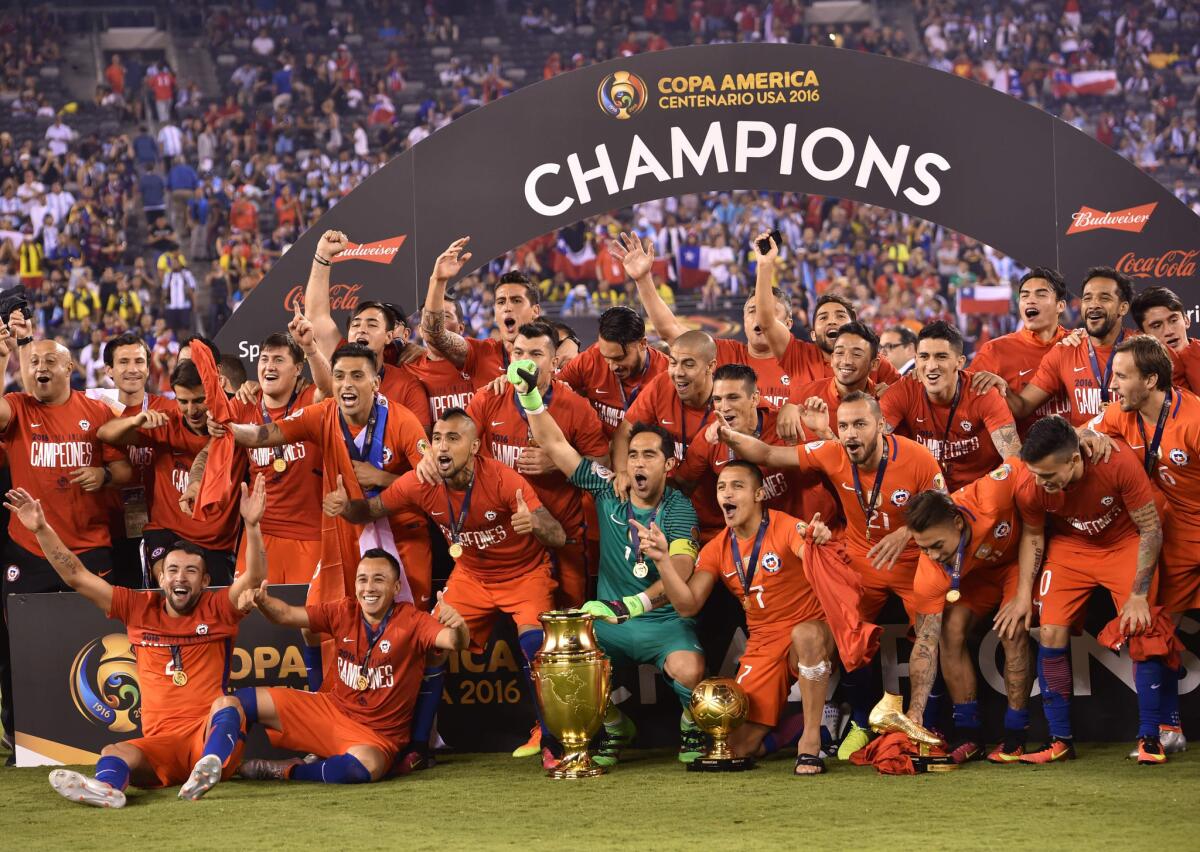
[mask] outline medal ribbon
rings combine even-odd
[[[1172,401],[1171,389],[1168,389],[1165,394],[1163,404],[1159,414],[1152,441],[1148,441],[1140,412],[1136,416],[1136,421],[1143,444],[1147,448],[1144,460],[1144,466],[1147,474],[1153,478],[1157,459]]]
[[[461,531],[469,511],[470,501],[474,484],[475,479],[474,471],[466,488],[460,512],[456,518],[451,500],[449,483],[443,482],[446,495],[448,510],[448,521],[450,525],[451,539],[452,544],[460,544]]]
[[[295,386],[288,402],[285,407],[283,420],[288,417],[300,391],[298,381]],[[265,393],[260,396],[260,410],[264,425],[268,425],[272,423],[272,419],[265,403]],[[284,445],[271,448],[275,459],[284,459]]]
[[[1100,387],[1101,400],[1105,403],[1111,402],[1109,383],[1112,373],[1112,366],[1117,346],[1122,342],[1125,331],[1121,330],[1111,349],[1104,372],[1101,374],[1097,354],[1089,336],[1088,341],[1088,353],[1093,374]]]
[[[369,643],[368,648],[359,667],[360,669],[359,675],[369,680],[368,671],[370,658],[374,649],[383,636],[389,620],[395,609],[394,605],[389,607],[388,611],[378,627],[378,632],[373,634],[372,628],[364,617],[363,624]]]
[[[866,519],[866,535],[870,541],[870,525],[875,513],[875,508],[881,492],[889,457],[887,438],[884,437],[883,453],[877,470],[874,484],[868,502],[863,501],[863,491],[857,465],[852,462],[851,467],[856,497]]]
[[[186,678],[186,674],[182,659],[181,647],[178,645],[171,645],[169,648],[172,658],[173,664],[173,673],[176,672],[183,673]]]
[[[945,458],[949,435],[953,426],[953,420],[960,403],[964,383],[962,374],[960,371],[957,375],[957,382],[954,394],[948,412],[945,426],[936,457],[938,462],[942,465],[944,474],[948,477],[948,463]],[[927,391],[922,387],[929,411],[931,423],[935,421],[933,416],[934,404]]]
[[[640,554],[640,535],[633,523],[634,517],[632,498],[626,504],[626,513],[631,544],[631,553],[634,555],[635,563],[645,561]],[[656,522],[662,506],[662,501],[660,500],[650,517],[644,525],[648,528]]]
[[[943,568],[949,574],[951,585],[951,591],[958,592],[960,588],[960,583],[965,550],[967,545],[969,534],[969,527],[964,522],[964,528],[960,537],[953,563],[949,565],[941,563]]]
[[[385,399],[377,393],[371,413],[364,431],[361,449],[356,439],[352,436],[342,413],[338,412],[339,421],[347,450],[352,460],[367,462],[379,469],[383,469],[383,440],[386,430],[388,411]],[[379,489],[363,489],[367,497],[377,496]]]
[[[757,568],[761,549],[769,523],[769,511],[764,509],[751,554],[748,567],[744,566],[736,534],[730,528],[729,536],[732,559],[745,595],[749,596],[751,587]]]
[[[639,395],[643,385],[640,383],[627,397],[623,383],[618,377],[616,383],[622,400],[623,410],[627,411]],[[649,351],[647,350],[640,375],[643,377],[644,384],[646,371],[648,370],[650,359]]]
[[[682,451],[685,456],[689,445],[704,428],[710,415],[712,414],[711,399],[707,402],[699,425],[689,438],[686,429],[686,414],[687,410],[681,398],[676,393],[679,404],[680,418],[679,423],[681,435]]]

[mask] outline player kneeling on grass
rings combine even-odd
[[[801,552],[806,537],[823,545],[831,535],[817,515],[808,525],[785,513],[765,509],[762,472],[748,461],[730,461],[718,477],[716,494],[727,528],[701,549],[696,571],[688,579],[671,567],[661,573],[666,593],[678,611],[686,617],[701,609],[719,578],[744,607],[750,635],[740,663],[737,681],[746,691],[750,706],[747,722],[735,730],[729,741],[734,753],[744,756],[764,756],[778,749],[787,734],[771,730],[779,725],[792,681],[799,681],[803,711],[803,730],[798,739],[795,775],[814,775],[827,771],[820,755],[822,718],[836,639]],[[842,576],[831,579],[845,588],[834,605],[856,623],[860,589],[855,572],[845,564]],[[639,529],[650,557],[657,557],[666,543],[660,529],[654,524]]]
[[[201,548],[186,542],[177,542],[166,551],[158,576],[160,591],[135,591],[114,586],[87,570],[46,522],[41,503],[21,488],[8,491],[5,505],[34,536],[62,581],[113,618],[125,623],[130,643],[136,650],[137,676],[142,698],[142,728],[144,736],[104,747],[92,778],[71,770],[57,769],[49,774],[50,785],[65,799],[99,807],[122,807],[126,804],[125,787],[130,783],[146,788],[183,784],[178,797],[196,801],[237,768],[244,740],[244,719],[234,698],[225,694],[232,646],[243,614],[234,603],[243,591],[250,590],[267,575],[259,522],[265,509],[265,481],[260,474],[251,492],[242,484],[241,511],[249,541],[247,569],[228,589],[208,590],[209,577]]]
[[[245,593],[239,603],[247,609],[254,604],[271,622],[335,637],[338,676],[330,689],[316,693],[282,687],[243,688],[235,693],[249,724],[263,724],[274,746],[314,754],[324,758],[310,764],[296,758],[282,761],[253,760],[243,763],[239,776],[254,780],[286,780],[346,784],[377,781],[389,774],[398,753],[407,745],[412,716],[427,655],[467,648],[469,636],[465,620],[449,605],[440,601],[432,617],[407,602],[395,602],[402,585],[400,564],[390,552],[372,548],[363,555],[355,574],[355,595],[334,603],[292,606],[267,594],[267,583]]]

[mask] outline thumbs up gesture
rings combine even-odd
[[[323,510],[326,515],[330,517],[336,517],[342,514],[349,502],[349,498],[343,482],[343,476],[339,474],[337,478],[337,485],[336,489],[326,494],[323,498]]]
[[[514,531],[519,534],[527,535],[532,533],[534,529],[534,521],[532,513],[529,508],[524,499],[522,489],[517,489],[515,497],[517,509],[511,516],[511,525]]]

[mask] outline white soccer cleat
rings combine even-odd
[[[178,795],[180,799],[195,801],[199,800],[220,781],[222,772],[222,764],[218,756],[209,754],[202,757],[195,765],[187,781],[181,788]]]
[[[117,789],[106,783],[71,770],[57,769],[49,773],[49,782],[53,789],[63,797],[71,801],[96,807],[111,808],[122,808],[126,803],[126,797],[123,791]]]
[[[1187,751],[1187,742],[1186,737],[1181,729],[1173,726],[1160,726],[1159,733],[1159,740],[1166,755],[1181,753]],[[1139,751],[1136,746],[1128,755],[1129,759],[1137,759]]]

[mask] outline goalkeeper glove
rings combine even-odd
[[[637,595],[626,596],[619,600],[600,601],[596,600],[586,602],[579,608],[584,612],[609,623],[618,624],[639,616],[653,608],[649,598],[643,592]]]
[[[510,363],[507,373],[507,378],[517,392],[519,402],[526,411],[540,411],[543,406],[542,398],[537,386],[538,370],[533,361],[526,359]]]

